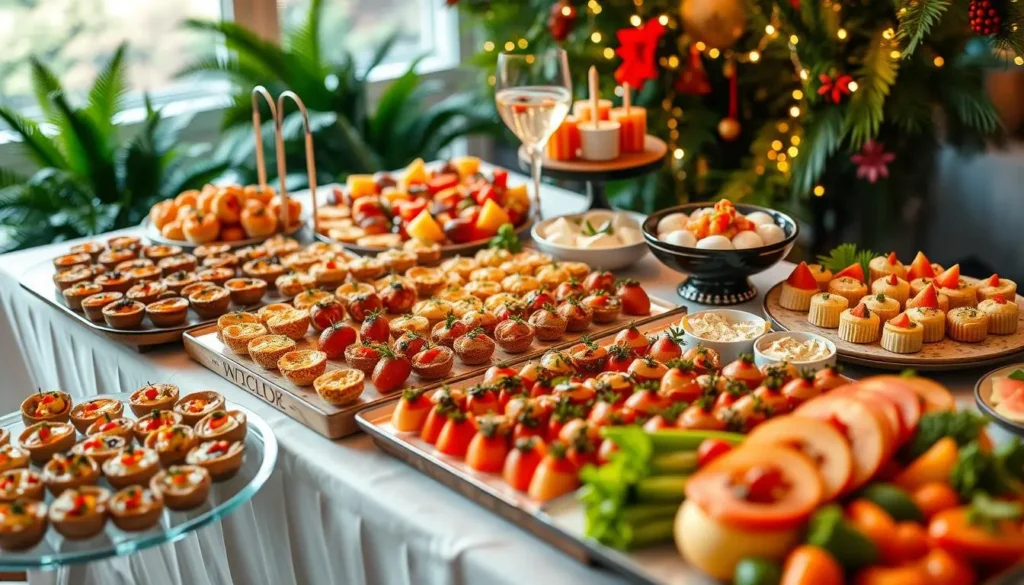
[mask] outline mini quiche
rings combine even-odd
[[[242,273],[249,278],[255,278],[263,280],[270,286],[274,286],[276,279],[285,273],[285,269],[282,265],[263,259],[256,259],[244,263],[242,267]]]
[[[62,291],[62,295],[69,308],[76,311],[82,311],[82,302],[88,297],[102,293],[102,286],[89,282],[81,282]]]
[[[383,276],[386,270],[384,263],[376,258],[364,257],[358,257],[347,262],[347,268],[353,279],[364,282],[371,281]],[[311,273],[317,268],[315,267],[311,271]]]
[[[377,258],[383,262],[387,270],[397,273],[403,273],[417,264],[417,256],[414,252],[396,249],[389,249],[378,254]]]
[[[59,272],[68,271],[80,267],[88,267],[92,262],[92,257],[87,253],[74,253],[56,257],[53,261],[54,268]]]
[[[178,271],[166,275],[163,282],[169,290],[181,294],[184,288],[199,282],[194,273],[185,271]]]
[[[92,241],[86,242],[74,246],[70,248],[69,252],[73,254],[85,253],[90,255],[91,258],[96,259],[106,248],[102,243]]]
[[[349,273],[349,269],[345,263],[334,260],[328,260],[316,263],[311,266],[308,271],[309,275],[313,277],[317,286],[332,288],[337,286],[344,282]]]
[[[83,539],[92,537],[102,531],[105,525],[107,517],[107,508],[110,497],[110,491],[103,487],[91,486],[82,486],[77,488],[64,490],[51,504],[49,510],[49,521],[60,534],[69,539]]]
[[[183,250],[180,246],[174,245],[150,245],[142,249],[142,255],[151,260],[156,261],[181,254]]]
[[[365,374],[357,369],[345,368],[325,373],[315,379],[313,385],[318,395],[329,404],[336,406],[345,406],[356,402],[364,389]],[[221,437],[211,436],[206,438],[211,439],[222,438],[230,441],[232,437]]]
[[[180,297],[172,297],[149,303],[146,307],[146,314],[155,327],[175,327],[183,324],[187,318],[189,303],[187,299]]]
[[[132,393],[129,399],[129,407],[138,418],[144,416],[155,410],[170,410],[178,400],[179,390],[177,386],[169,384],[147,384]]]
[[[167,508],[180,511],[192,509],[201,505],[206,501],[211,485],[211,477],[208,471],[203,467],[192,465],[174,465],[165,470],[159,472],[150,482],[150,489],[161,498]]]
[[[245,306],[254,305],[260,302],[268,289],[267,283],[263,280],[252,278],[233,278],[225,282],[225,287],[228,291],[232,302],[239,306]]]
[[[187,297],[192,308],[203,318],[217,318],[224,314],[228,309],[231,301],[229,292],[225,289],[218,286],[213,286],[197,291],[193,292]]]
[[[275,285],[280,295],[287,298],[295,296],[304,290],[316,286],[316,280],[312,276],[302,273],[292,273],[279,276],[275,281]]]
[[[12,502],[0,503],[0,549],[7,550],[21,550],[33,547],[41,540],[45,533],[47,527],[46,506],[40,502],[23,499]]]
[[[218,318],[217,323],[218,331],[221,332],[228,326],[250,323],[261,323],[260,317],[255,314],[241,311],[233,311],[235,312],[228,313]]]
[[[197,444],[196,431],[191,427],[179,424],[166,427],[151,433],[145,438],[145,448],[157,451],[161,464],[165,467],[182,461],[190,449]]]
[[[346,282],[335,289],[334,294],[336,298],[344,304],[348,303],[357,297],[362,295],[375,294],[376,290],[372,284],[363,282]]]
[[[130,485],[122,489],[111,497],[108,506],[110,516],[115,525],[122,530],[129,531],[140,531],[149,529],[160,520],[163,510],[163,500],[148,488],[144,488],[139,485]]]
[[[123,298],[115,302],[107,305],[102,309],[103,317],[108,326],[115,329],[134,329],[140,326],[145,316],[145,304],[127,298]]]
[[[293,310],[295,309],[292,305],[284,303],[272,303],[260,308],[257,313],[259,320],[265,325],[267,325],[270,319],[280,313]]]
[[[146,439],[151,433],[177,425],[182,424],[182,415],[176,411],[160,410],[155,410],[135,421],[133,431],[133,435],[139,444],[145,444]]]
[[[25,450],[8,443],[0,447],[0,472],[27,467],[29,463],[29,453]]]
[[[205,244],[198,246],[193,250],[193,254],[198,258],[203,259],[207,257],[228,253],[231,249],[230,244],[222,244],[213,243],[209,244]]]
[[[190,465],[196,465],[204,468],[209,472],[213,479],[218,481],[228,479],[238,472],[243,462],[245,446],[243,442],[233,442],[222,440],[204,442],[192,449],[186,457],[186,463]]]
[[[190,254],[183,253],[159,259],[157,265],[165,276],[178,272],[192,272],[196,270],[198,263],[196,257]]]
[[[290,381],[299,386],[307,386],[312,384],[314,380],[326,371],[327,354],[317,350],[297,350],[286,353],[278,359],[277,366],[281,373]]]
[[[222,395],[214,391],[206,390],[191,393],[182,398],[174,405],[174,412],[181,416],[183,423],[190,426],[194,426],[198,421],[211,412],[224,408],[225,401]]]
[[[269,334],[264,324],[258,323],[246,323],[231,325],[224,328],[221,332],[221,338],[229,349],[233,352],[240,355],[249,355],[248,348],[249,342],[257,338]]]
[[[206,268],[197,272],[197,277],[200,281],[212,283],[218,287],[222,287],[227,281],[235,276],[235,270],[227,267],[218,267],[214,268]]]
[[[54,454],[66,451],[74,445],[75,439],[75,428],[69,424],[61,422],[39,422],[24,429],[19,437],[19,442],[22,447],[29,452],[30,459],[35,463],[41,465],[47,462]]]
[[[125,417],[117,418],[112,418],[104,415],[101,419],[93,423],[87,430],[86,435],[90,437],[101,436],[116,436],[124,438],[127,443],[131,443],[134,439],[134,429],[136,421]]]
[[[65,422],[69,420],[72,407],[72,400],[69,394],[62,391],[50,391],[46,392],[38,392],[25,399],[21,405],[22,420],[26,427],[42,421],[55,422]]]
[[[411,280],[417,293],[420,298],[428,298],[440,291],[445,285],[445,272],[435,268],[431,268],[420,266],[407,269],[405,276]]]
[[[415,254],[417,263],[420,264],[428,264],[436,262],[440,260],[442,252],[440,244],[416,238],[412,238],[403,244],[403,250]]]
[[[90,282],[94,275],[91,269],[87,267],[78,267],[71,270],[55,273],[52,279],[58,290],[62,292],[77,284]]]
[[[115,271],[99,275],[93,281],[102,287],[104,292],[113,292],[126,293],[134,283],[133,279],[128,274]]]
[[[41,501],[45,498],[43,480],[37,472],[24,468],[8,470],[0,474],[0,502],[11,502],[22,498],[35,501]]]
[[[145,484],[160,470],[160,459],[158,454],[153,450],[141,447],[127,446],[105,462],[102,466],[102,471],[107,480],[116,490],[135,484]]]
[[[272,334],[279,335],[283,335],[295,340],[300,340],[304,338],[309,329],[310,323],[309,312],[302,309],[291,308],[277,312],[268,318],[266,325]]]
[[[86,434],[88,429],[92,424],[106,415],[111,418],[118,418],[122,416],[124,409],[123,403],[119,400],[111,398],[98,397],[77,405],[73,407],[70,413],[70,421],[79,433]]]
[[[199,441],[221,440],[236,441],[244,440],[247,430],[247,419],[245,413],[237,410],[230,411],[216,410],[207,415],[195,425],[195,434]]]
[[[156,281],[146,281],[133,285],[126,293],[126,298],[148,305],[158,300],[159,296],[168,290],[164,283]]]
[[[324,301],[331,301],[335,300],[334,295],[324,290],[311,288],[301,292],[295,296],[292,302],[293,306],[297,309],[304,310],[308,310],[318,303]]]
[[[389,320],[389,326],[392,336],[396,339],[402,336],[405,332],[410,331],[414,332],[422,336],[428,335],[430,330],[430,321],[425,317],[409,313],[401,315]]]
[[[265,369],[274,370],[278,369],[278,362],[281,357],[298,347],[294,339],[281,335],[263,335],[249,341],[247,348],[249,356],[260,366]]]
[[[73,455],[68,456],[57,454],[44,465],[42,472],[42,480],[46,487],[54,496],[59,496],[65,489],[76,488],[83,485],[95,485],[99,478],[100,470],[96,462],[85,455]]]
[[[99,465],[101,465],[110,458],[127,445],[129,440],[122,435],[108,434],[93,435],[78,443],[72,448],[71,452],[76,455],[86,455]]]

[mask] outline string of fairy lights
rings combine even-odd
[[[793,123],[778,122],[775,127],[777,133],[760,159],[755,162],[754,170],[757,175],[764,175],[770,167],[785,175],[790,171],[790,162],[799,155],[802,138],[801,116],[807,109],[806,92],[811,72],[801,64],[797,48],[800,42],[798,35],[792,34],[785,39],[794,70],[804,87],[792,90],[793,103],[787,111]],[[762,35],[753,49],[740,51],[709,46],[700,40],[691,45],[699,53],[712,61],[723,59],[726,76],[736,75],[735,64],[754,65],[760,63],[765,50],[782,35],[781,19],[776,8],[771,15]],[[676,177],[681,181],[687,178],[683,163],[687,153],[678,145],[680,122],[685,114],[681,107],[674,105],[676,95],[673,83],[660,105],[667,114],[668,143]],[[603,47],[600,54],[609,61],[616,57],[615,49],[605,44],[615,39],[609,39],[596,27],[596,18],[604,9],[598,0],[587,0],[586,11],[590,42]],[[487,40],[482,46],[487,53],[501,48],[508,52],[527,49],[530,41],[521,37],[503,43]],[[896,31],[891,27],[882,32],[883,41],[889,50],[888,57],[897,61],[903,56],[896,44]],[[628,20],[631,26],[641,27],[646,19],[640,14],[645,0],[632,0],[636,11]],[[659,58],[659,65],[669,70],[677,70],[683,63],[678,54]],[[657,16],[658,23],[670,29],[678,28],[677,18],[664,13]],[[839,13],[844,8],[839,1],[824,0],[823,7]],[[850,32],[841,26],[835,31],[837,42],[849,40]],[[696,162],[698,175],[706,174],[708,166],[706,159],[699,158]],[[564,5],[561,10],[563,16],[571,18],[577,10],[574,6]],[[935,54],[932,61],[936,68],[945,66],[945,57]],[[820,197],[825,196],[825,187],[819,184],[812,188],[813,195]],[[860,86],[852,79],[846,86],[852,96]],[[1024,57],[1016,56],[1012,62],[1018,66],[1024,66]],[[615,95],[622,97],[622,86],[615,88]],[[495,85],[495,78],[492,74],[488,79],[490,85]],[[900,8],[900,17],[907,9]]]

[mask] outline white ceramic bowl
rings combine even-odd
[[[753,353],[753,348],[755,341],[763,336],[765,332],[769,330],[769,326],[764,319],[754,314],[744,311],[728,309],[712,309],[682,316],[681,323],[684,333],[684,340],[688,348],[699,346],[715,350],[719,355],[723,366],[736,360],[744,353]],[[709,340],[698,337],[692,332],[690,321],[698,316],[712,314],[721,314],[729,323],[746,322],[754,322],[762,333],[753,339],[745,339],[734,341],[723,341]]]
[[[648,253],[649,249],[646,242],[642,239],[636,243],[623,246],[587,249],[573,247],[556,244],[545,239],[542,235],[550,224],[560,218],[556,217],[536,223],[530,232],[537,248],[559,260],[566,261],[584,262],[595,269],[606,270],[618,270],[631,266]],[[640,231],[645,217],[636,213],[621,211],[617,211],[613,213],[625,213],[637,222],[637,230]],[[580,219],[584,213],[561,216],[567,219]]]
[[[816,372],[828,366],[834,366],[837,362],[837,353],[835,343],[822,336],[814,333],[804,332],[784,332],[774,332],[766,334],[757,340],[754,345],[754,353],[755,363],[759,368],[766,365],[779,363],[787,360],[764,355],[761,350],[766,350],[773,343],[784,337],[789,337],[799,342],[804,342],[815,339],[823,343],[831,351],[829,356],[820,360],[798,362],[793,360],[789,362],[800,371]]]

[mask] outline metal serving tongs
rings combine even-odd
[[[285,226],[289,225],[289,211],[287,203],[286,166],[284,151],[283,134],[284,102],[285,98],[290,98],[296,105],[301,113],[305,135],[305,154],[309,188],[311,192],[313,225],[314,236],[319,233],[318,216],[317,212],[318,206],[316,172],[313,142],[313,136],[310,129],[308,112],[302,100],[293,92],[289,90],[280,94],[277,101],[276,136],[276,142],[277,163],[280,182],[280,189],[283,201],[282,210],[282,220]]]

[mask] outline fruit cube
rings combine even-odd
[[[529,197],[526,183],[519,185],[507,188],[504,194],[504,200],[505,206],[511,207],[514,206],[518,208],[528,209],[530,205]]]
[[[460,176],[463,180],[475,174],[479,171],[480,159],[474,156],[465,156],[463,157],[458,157],[452,160],[452,164],[457,170]]]
[[[350,196],[354,199],[377,194],[377,184],[372,175],[364,174],[354,174],[348,176],[346,183]]]
[[[510,223],[510,218],[507,212],[500,206],[492,200],[487,200],[481,209],[476,225],[477,229],[484,235],[488,236],[496,234],[499,228],[506,223]]]
[[[401,183],[407,190],[409,186],[426,183],[427,179],[427,175],[425,165],[423,159],[419,158],[409,164],[406,169]]]
[[[411,237],[433,242],[442,242],[446,239],[441,227],[430,214],[428,210],[424,209],[406,226],[406,232]]]

